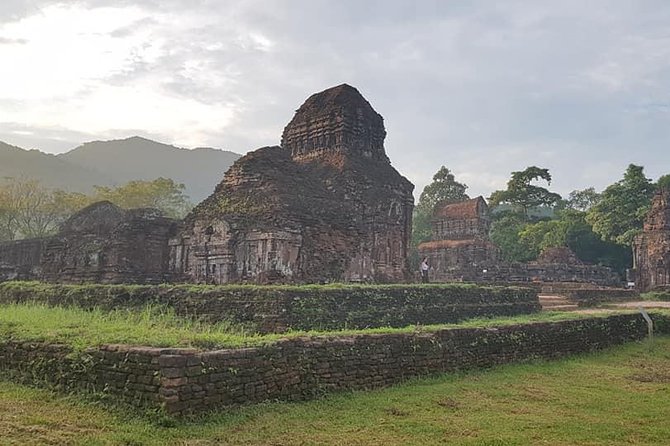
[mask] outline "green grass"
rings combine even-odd
[[[487,327],[526,323],[556,321],[595,316],[565,312],[546,312],[505,318],[475,319],[456,324],[423,326],[411,326],[403,328],[382,328],[320,332],[295,332],[261,335],[249,332],[238,326],[228,323],[209,324],[179,317],[168,307],[146,307],[142,310],[121,310],[103,311],[98,309],[86,310],[76,307],[50,307],[43,304],[26,303],[0,305],[0,341],[4,339],[39,341],[68,344],[79,350],[104,344],[122,344],[164,347],[177,347],[216,348],[250,346],[272,343],[282,338],[301,336],[329,336],[378,333],[428,332],[446,328],[465,327]],[[612,313],[605,311],[599,315],[607,315]]]
[[[306,403],[271,403],[232,410],[190,422],[182,421],[168,425],[155,417],[142,417],[117,411],[109,411],[75,397],[65,397],[0,381],[0,444],[161,445],[421,445],[455,444],[460,445],[666,445],[670,435],[670,337],[658,337],[652,342],[634,343],[596,354],[558,361],[506,366],[490,370],[418,380],[388,389],[368,392],[342,393]]]
[[[655,291],[657,292],[651,291],[653,292],[649,292],[641,294],[641,298],[644,300],[653,301],[670,301],[670,291]]]

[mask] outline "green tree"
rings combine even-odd
[[[651,198],[655,191],[655,186],[649,178],[645,177],[642,165],[641,167],[630,163],[622,179],[607,187],[601,195],[600,200],[588,211],[587,220],[592,226],[594,232],[600,236],[603,240],[629,246],[636,234],[641,231],[644,218],[650,207]]]
[[[587,213],[573,210],[560,211],[560,219],[566,223],[566,232],[565,245],[571,249],[579,259],[588,263],[604,265],[610,267],[623,274],[627,268],[631,266],[632,262],[632,254],[630,249],[625,246],[602,240],[593,230],[591,226],[586,219]]]
[[[171,179],[159,178],[152,181],[132,181],[119,187],[113,188],[101,186],[95,186],[96,194],[96,200],[107,200],[120,207],[128,209],[135,208],[153,208],[161,210],[166,215],[173,218],[182,218],[192,207],[187,197],[184,193],[185,186],[175,182]]]
[[[493,207],[503,204],[509,204],[526,219],[528,219],[530,209],[542,206],[554,206],[562,197],[558,194],[554,193],[543,187],[532,184],[534,181],[545,180],[549,186],[552,179],[548,169],[531,166],[522,171],[512,172],[512,177],[507,184],[507,189],[493,192],[489,198],[489,204]]]
[[[75,195],[79,197],[84,195],[50,190],[41,185],[39,181],[31,179],[12,179],[7,179],[0,187],[0,236],[5,240],[12,240],[18,238],[31,238],[42,237],[54,233],[61,222],[80,207],[65,204]]]
[[[565,221],[556,219],[541,221],[525,226],[519,233],[519,237],[520,243],[528,250],[528,257],[535,260],[541,252],[548,248],[566,246],[568,226]]]
[[[587,211],[597,203],[600,199],[600,194],[596,192],[593,186],[582,190],[575,190],[570,193],[565,203],[565,208],[580,211]]]
[[[520,239],[520,234],[529,224],[521,214],[510,212],[505,212],[498,215],[491,225],[490,238],[501,249],[502,258],[507,261],[514,262],[525,262],[534,259],[533,254],[527,245]]]
[[[470,198],[466,193],[468,186],[462,183],[458,182],[452,172],[444,166],[443,166],[434,174],[432,183],[425,187],[420,196],[417,208],[432,212],[437,204],[443,204],[460,202]]]
[[[670,174],[667,174],[662,176],[658,179],[656,184],[658,189],[659,188],[670,189]]]

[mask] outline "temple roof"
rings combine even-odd
[[[479,196],[478,197],[468,200],[456,203],[445,204],[443,205],[438,204],[434,213],[434,218],[440,218],[456,220],[479,218],[481,214],[487,211],[488,207],[483,197]]]
[[[281,142],[281,147],[291,152],[294,159],[306,159],[320,156],[326,152],[343,151],[349,155],[388,162],[383,145],[386,134],[382,116],[374,110],[370,104],[356,88],[346,84],[342,84],[312,95],[301,105],[283,131]]]
[[[345,108],[349,109],[362,108],[367,112],[376,115],[379,119],[382,116],[375,112],[371,105],[361,94],[357,89],[347,84],[341,84],[310,96],[296,112],[293,121],[312,118],[317,115],[324,115],[329,113],[334,109],[340,109]]]

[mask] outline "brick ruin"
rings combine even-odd
[[[588,283],[601,286],[619,286],[622,282],[620,276],[608,267],[587,264],[578,259],[570,249],[565,247],[550,248],[541,253],[537,260],[529,263],[516,263],[504,262],[501,258],[499,248],[489,239],[490,217],[488,206],[482,196],[462,202],[439,205],[435,209],[432,225],[432,240],[420,244],[418,248],[420,257],[427,257],[431,268],[430,275],[432,280],[438,282],[463,281],[476,282],[571,282]]]
[[[168,240],[177,232],[178,222],[162,216],[159,211],[152,209],[142,209],[124,210],[109,202],[103,202],[93,204],[78,212],[63,224],[58,234],[49,238],[16,241],[0,244],[0,280],[20,279],[70,283],[94,282],[103,283],[161,283],[168,280],[167,268],[169,251]]]
[[[645,220],[642,233],[633,240],[633,262],[634,279],[639,290],[646,291],[670,286],[670,189],[660,189],[652,200],[652,206]]]
[[[186,219],[184,232],[171,241],[171,273],[185,281],[214,283],[251,282],[255,283],[355,281],[402,282],[407,276],[407,256],[413,206],[413,185],[393,168],[384,150],[385,129],[382,118],[354,87],[341,85],[310,96],[283,131],[281,146],[261,148],[238,160],[227,173],[212,195],[197,206]]]
[[[432,280],[448,282],[456,280],[473,281],[478,279],[482,271],[498,265],[500,257],[500,249],[489,239],[490,219],[488,207],[482,196],[457,203],[450,203],[436,206],[432,223],[432,240],[419,245],[418,249],[421,257],[427,257],[432,270]]]
[[[148,283],[175,281],[207,283],[249,282],[253,283],[355,281],[402,282],[407,276],[407,256],[413,206],[413,185],[392,167],[384,149],[385,130],[383,119],[354,87],[341,85],[313,95],[301,106],[283,132],[281,146],[260,148],[237,161],[226,174],[211,196],[198,205],[182,223],[166,219],[149,210],[124,211],[108,203],[99,203],[84,210],[67,222],[57,237],[0,244],[0,281],[14,278],[47,280],[57,282]]]

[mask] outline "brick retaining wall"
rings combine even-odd
[[[494,328],[447,329],[426,333],[366,334],[346,336],[288,338],[266,346],[209,351],[145,347],[107,346],[75,355],[69,347],[25,342],[7,341],[0,343],[0,369],[4,375],[23,381],[69,389],[104,391],[112,397],[142,407],[162,407],[171,415],[183,415],[271,399],[294,400],[307,399],[327,391],[343,389],[366,389],[391,385],[411,377],[444,373],[537,358],[553,358],[600,349],[630,341],[643,339],[648,331],[641,315],[627,314],[559,322],[524,324]],[[658,333],[670,334],[670,316],[653,314]]]
[[[8,282],[0,284],[0,303],[41,302],[51,305],[74,305],[85,308],[139,308],[150,303],[171,306],[178,315],[194,317],[211,322],[226,320],[249,325],[261,332],[281,332],[288,329],[301,330],[336,330],[345,328],[400,327],[417,324],[426,325],[457,322],[468,318],[481,317],[507,316],[537,312],[541,309],[536,290],[516,287],[498,287],[455,284],[437,285],[409,285],[245,286],[187,286],[62,285],[27,282]]]

